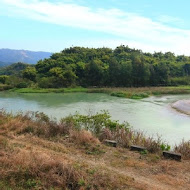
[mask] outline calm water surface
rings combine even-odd
[[[156,97],[151,97],[141,100],[134,100],[122,98],[114,97],[104,94],[93,94],[79,93],[57,94],[22,94],[0,92],[0,108],[3,108],[10,112],[14,113],[20,111],[40,111],[45,113],[52,117],[59,119],[70,114],[74,114],[76,111],[82,114],[95,113],[101,110],[108,110],[110,113],[113,119],[118,120],[121,122],[125,121],[129,122],[134,129],[143,130],[147,135],[151,135],[155,136],[157,134],[161,135],[163,139],[171,144],[179,143],[183,138],[186,140],[190,140],[190,116],[179,113],[172,109],[170,105],[174,102],[178,100],[185,99],[190,99],[190,95],[172,95]]]

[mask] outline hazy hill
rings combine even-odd
[[[0,49],[0,65],[4,65],[5,66],[10,64],[11,63],[22,62],[31,64],[35,64],[41,59],[48,58],[53,54],[49,52],[37,52],[25,50],[20,50],[4,49]]]
[[[11,65],[13,63],[5,62],[0,61],[0,67],[5,67]]]

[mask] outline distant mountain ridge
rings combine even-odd
[[[5,67],[11,65],[13,63],[5,62],[0,61],[0,67]]]
[[[53,54],[49,52],[36,51],[22,50],[4,49],[0,49],[0,66],[3,65],[3,66],[8,65],[10,65],[10,63],[14,63],[21,62],[31,64],[36,64],[39,60],[43,59],[48,58]]]

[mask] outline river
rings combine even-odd
[[[50,117],[59,119],[61,118],[77,112],[81,114],[86,114],[100,112],[100,110],[108,110],[114,120],[119,120],[119,122],[127,121],[135,129],[143,131],[148,135],[152,136],[161,135],[163,140],[173,145],[179,143],[183,139],[190,140],[190,116],[180,113],[171,108],[171,104],[179,100],[186,99],[190,99],[190,95],[171,95],[151,97],[140,100],[135,100],[110,96],[106,94],[92,93],[77,93],[57,94],[53,93],[45,94],[19,94],[15,93],[1,92],[0,95],[0,108],[3,108],[9,112],[28,111],[38,111],[43,112],[49,115]]]

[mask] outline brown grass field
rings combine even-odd
[[[159,190],[190,189],[190,160],[183,159],[179,162],[165,159],[159,154],[141,154],[137,152],[131,152],[129,149],[118,146],[117,148],[106,146],[90,132],[83,130],[77,131],[72,128],[72,126],[55,124],[48,121],[47,118],[33,120],[26,115],[20,115],[14,116],[3,113],[0,114],[0,190],[13,190],[34,189],[39,190],[43,189],[54,190],[98,190],[126,190],[124,189]]]

